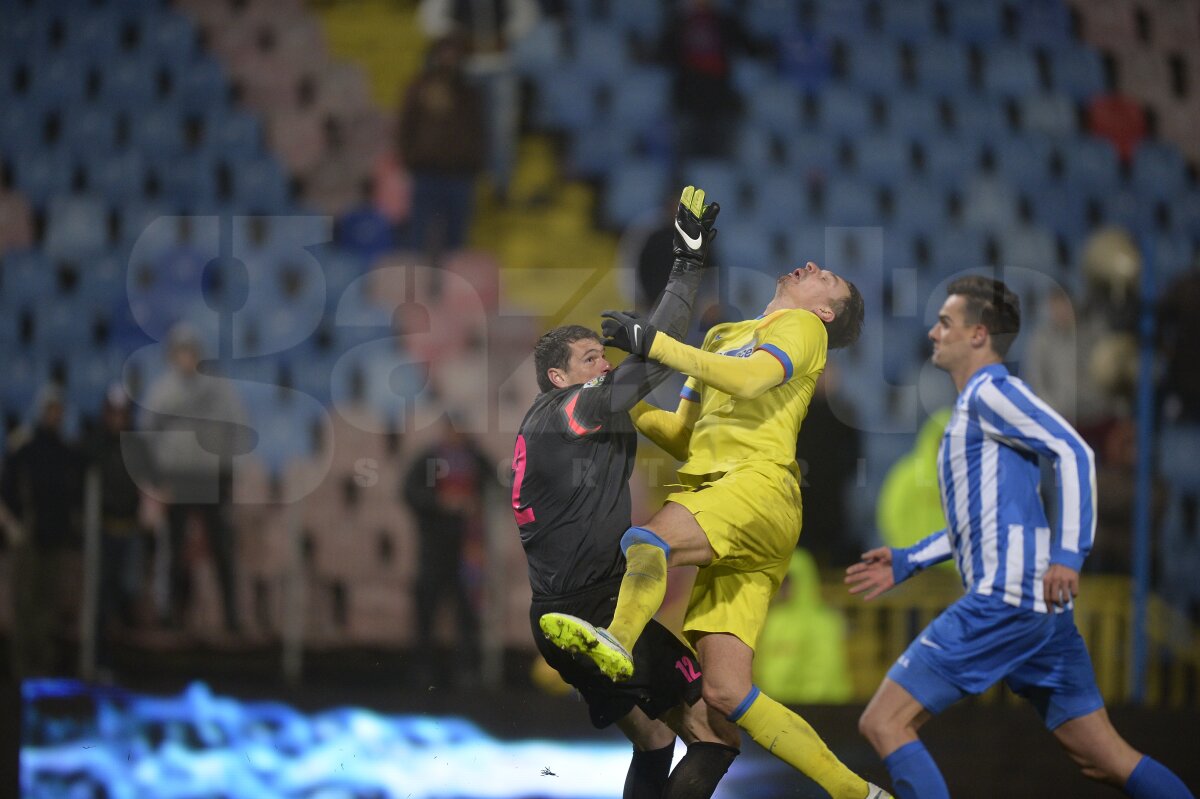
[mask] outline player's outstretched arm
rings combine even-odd
[[[698,402],[681,398],[679,405],[674,412],[658,408],[643,401],[637,404],[630,414],[638,430],[671,456],[680,461],[686,461],[693,427],[699,416],[700,406]]]
[[[893,552],[891,548],[881,547],[864,553],[860,561],[847,568],[844,580],[851,594],[864,594],[863,599],[867,601],[873,600],[894,586],[896,582],[893,570]]]

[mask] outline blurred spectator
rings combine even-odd
[[[484,158],[483,103],[477,90],[467,82],[462,68],[464,53],[462,40],[456,36],[437,41],[431,48],[425,68],[408,88],[403,100],[398,128],[400,154],[413,179],[412,211],[410,215],[408,244],[437,263],[444,252],[464,246],[472,215],[474,180],[482,167]]]
[[[793,553],[789,571],[768,611],[767,619],[757,645],[754,672],[755,684],[783,703],[844,703],[851,699],[853,691],[846,648],[845,622],[837,611],[826,606],[821,597],[821,582],[815,559],[801,547]]]
[[[681,161],[695,157],[721,157],[729,155],[734,128],[742,109],[741,99],[732,83],[733,59],[736,55],[753,53],[762,49],[747,33],[737,16],[726,12],[711,0],[678,0],[674,18],[668,21],[660,46],[661,60],[674,71],[674,105],[677,115],[677,154]]]
[[[433,40],[453,35],[461,38],[466,44],[465,72],[472,83],[480,88],[486,105],[487,131],[487,160],[494,190],[499,200],[506,197],[514,166],[519,107],[518,82],[509,54],[510,48],[534,27],[540,16],[537,0],[421,0],[418,13],[424,32]]]
[[[434,624],[443,600],[450,603],[456,615],[455,638],[458,650],[455,659],[459,679],[469,681],[474,678],[480,652],[478,615],[471,589],[480,582],[484,541],[482,500],[485,487],[495,478],[494,466],[473,439],[458,430],[452,417],[446,416],[439,439],[415,458],[403,482],[403,497],[412,510],[417,524],[419,557],[414,592],[417,633],[417,680],[426,683],[435,671]]]
[[[1196,348],[1200,340],[1200,268],[1194,267],[1166,287],[1159,305],[1159,345],[1163,356],[1164,366],[1161,383],[1163,421],[1170,424],[1200,424],[1200,370],[1196,366]]]
[[[852,401],[838,392],[836,367],[829,362],[824,373],[818,382],[798,437],[797,457],[802,473],[803,525],[800,543],[811,553],[820,567],[829,568],[853,562],[860,557],[863,543],[851,527],[846,505],[847,493],[858,473],[861,443]]]
[[[149,439],[168,505],[170,592],[168,624],[181,627],[185,622],[191,595],[189,522],[195,515],[201,520],[215,564],[221,591],[225,629],[230,632],[239,631],[234,576],[235,532],[231,525],[232,457],[252,449],[245,408],[227,380],[198,371],[204,352],[195,331],[183,322],[172,328],[168,341],[168,354],[171,368],[150,387],[143,405],[146,411],[142,427],[153,434]]]
[[[14,551],[12,594],[13,610],[12,649],[14,676],[18,678],[59,673],[63,666],[56,636],[64,620],[59,616],[65,609],[64,598],[71,598],[72,559],[77,556],[79,515],[82,504],[82,460],[77,449],[62,438],[64,403],[58,386],[43,387],[36,400],[34,428],[24,436],[14,436],[10,444],[12,450],[0,479],[0,493],[10,518],[16,521],[20,532],[9,535],[20,540]]]
[[[1120,94],[1113,93],[1096,96],[1089,104],[1087,110],[1087,124],[1092,133],[1109,140],[1116,149],[1122,161],[1126,163],[1130,162],[1138,145],[1147,133],[1147,125],[1145,115],[1140,104],[1131,98]]]
[[[154,483],[155,477],[152,455],[146,439],[134,435],[122,437],[122,433],[132,430],[128,396],[120,385],[113,385],[107,392],[102,410],[101,425],[87,440],[85,450],[89,466],[98,471],[101,502],[101,529],[96,627],[96,664],[99,674],[112,669],[112,623],[117,619],[127,628],[137,625],[136,603],[142,595],[147,527],[141,522],[153,501],[142,493]]]
[[[884,545],[895,548],[910,546],[925,537],[946,527],[942,506],[937,470],[937,457],[951,413],[948,407],[932,413],[922,426],[912,449],[893,464],[886,474],[882,483],[876,508],[876,522]],[[953,563],[946,563],[947,567],[953,569]]]

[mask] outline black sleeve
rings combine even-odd
[[[435,486],[427,479],[428,472],[427,465],[431,452],[427,450],[421,453],[412,463],[406,476],[403,487],[403,497],[415,513],[426,513],[436,510]]]

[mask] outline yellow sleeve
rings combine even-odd
[[[764,319],[757,330],[757,351],[764,351],[774,356],[785,371],[784,383],[797,375],[801,376],[823,371],[826,361],[828,344],[828,334],[823,321],[813,313],[803,310],[790,310],[775,313]]]
[[[770,353],[760,350],[755,352],[748,358],[734,358],[708,352],[682,343],[665,335],[661,335],[654,338],[649,357],[722,392],[738,398],[755,398],[767,390],[784,382],[785,374],[778,359]]]
[[[660,409],[642,400],[629,412],[638,430],[658,446],[677,460],[686,461],[693,426],[698,418],[700,407],[699,403],[682,397],[675,413]]]

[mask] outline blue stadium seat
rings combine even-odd
[[[947,227],[938,235],[929,240],[931,265],[938,276],[943,277],[962,271],[981,268],[987,265],[986,244],[986,237],[981,231],[960,227]]]
[[[72,192],[75,164],[69,154],[60,149],[37,148],[29,151],[12,154],[9,159],[14,177],[14,186],[23,192],[34,206],[43,206],[53,197],[70,194]]]
[[[958,0],[946,6],[949,16],[949,27],[951,37],[959,41],[976,44],[987,44],[1002,39],[1004,32],[1003,5],[995,0]]]
[[[837,226],[868,226],[883,224],[879,206],[879,191],[875,185],[860,180],[835,178],[825,187],[824,200],[824,216],[827,224]]]
[[[1003,177],[977,177],[969,182],[963,195],[961,213],[962,223],[966,226],[983,230],[999,230],[1013,226],[1017,223],[1019,215],[1018,203],[1019,195],[1011,183]]]
[[[1054,89],[1065,94],[1078,102],[1084,102],[1106,91],[1107,82],[1101,55],[1095,50],[1081,44],[1054,49],[1050,53],[1050,64],[1051,82]]]
[[[1120,166],[1118,154],[1112,144],[1107,140],[1091,136],[1083,136],[1058,148],[1062,161],[1064,178],[1070,185],[1092,193],[1108,192],[1120,184]]]
[[[793,225],[787,232],[784,241],[787,259],[782,268],[793,268],[804,265],[810,260],[822,266],[827,266],[826,226],[822,225],[808,224]]]
[[[1172,205],[1172,215],[1174,222],[1174,227],[1177,231],[1185,233],[1200,241],[1200,191],[1194,188],[1176,198]]]
[[[888,38],[867,36],[852,40],[847,43],[848,59],[848,79],[851,84],[862,90],[882,94],[890,93],[902,85],[901,53],[895,42]]]
[[[89,167],[108,158],[110,152],[116,147],[118,123],[116,115],[109,109],[88,105],[65,108],[61,115],[61,131],[60,138],[64,145],[76,155],[91,155]]]
[[[143,200],[145,196],[147,166],[142,154],[136,151],[127,151],[92,160],[87,169],[89,191],[96,195],[103,198],[115,206]]]
[[[760,85],[776,78],[776,71],[773,66],[763,59],[747,56],[735,55],[731,58],[730,69],[730,80],[735,91],[742,96],[746,96],[754,91]]]
[[[766,77],[777,74],[797,88],[810,91],[818,91],[828,84],[833,75],[833,46],[829,38],[808,30],[793,28],[784,29],[777,34],[779,55],[777,73],[769,70]],[[738,75],[739,81],[738,86],[744,92],[748,90],[745,82],[747,75]],[[767,67],[764,61],[753,59]]]
[[[733,146],[733,159],[739,167],[755,175],[763,174],[777,168],[775,149],[776,139],[772,133],[750,125],[743,125],[738,127]]]
[[[48,256],[57,259],[82,259],[97,255],[106,248],[108,235],[108,206],[97,197],[67,197],[51,199],[47,210],[44,248]]]
[[[1054,151],[1054,142],[1047,136],[1032,134],[1003,138],[991,145],[994,167],[995,171],[1016,185],[1028,190],[1045,184],[1049,179],[1051,162]]]
[[[214,113],[229,105],[230,87],[226,76],[220,65],[214,59],[203,57],[188,61],[183,61],[170,70],[171,84],[170,100],[180,111],[191,114]]]
[[[944,129],[937,97],[915,92],[891,93],[883,98],[886,105],[887,128],[893,133],[918,140],[922,140],[939,134]]]
[[[534,81],[535,90],[534,119],[537,125],[549,129],[575,131],[591,124],[596,116],[596,84],[594,78],[586,74],[575,65],[537,76]]]
[[[7,252],[0,259],[0,300],[5,308],[12,309],[35,303],[53,295],[56,290],[56,279],[53,267],[46,255],[41,250],[20,250]]]
[[[632,2],[618,2],[609,4],[610,22],[623,32],[631,35],[637,40],[645,44],[656,44],[660,37],[669,12],[665,4]]]
[[[1039,88],[1038,68],[1033,53],[1023,46],[995,46],[984,53],[983,84],[985,91],[994,96],[1011,96],[1018,97],[1032,93]]]
[[[792,229],[801,221],[811,217],[812,211],[808,206],[806,182],[800,179],[793,173],[785,171],[778,171],[763,178],[755,187],[755,196],[754,215],[756,220],[771,233],[786,233]]]
[[[1188,188],[1188,167],[1186,161],[1174,145],[1152,141],[1143,141],[1134,154],[1131,173],[1132,185],[1140,193],[1158,200],[1172,200]]]
[[[1130,189],[1111,189],[1098,196],[1104,221],[1107,225],[1117,225],[1123,227],[1135,236],[1155,230],[1157,226],[1154,204],[1146,201],[1145,197]]]
[[[172,106],[159,105],[129,116],[129,129],[131,145],[150,159],[165,161],[175,159],[185,151],[185,136],[184,121],[179,112]]]
[[[158,100],[158,86],[156,72],[148,59],[130,55],[125,55],[106,65],[101,74],[100,102],[115,109],[140,112],[153,105]]]
[[[123,299],[125,294],[128,264],[123,252],[111,251],[103,255],[88,259],[87,267],[80,272],[78,290],[81,300],[86,306],[93,309],[110,308],[113,303]]]
[[[188,17],[178,13],[165,12],[147,16],[143,21],[141,35],[141,46],[144,52],[159,60],[169,64],[180,64],[188,62],[197,54],[198,32]]]
[[[1017,24],[1016,33],[1018,41],[1028,46],[1039,47],[1049,50],[1070,44],[1073,40],[1072,23],[1069,6],[1061,0],[1018,0],[1013,6],[1017,16]]]
[[[77,54],[85,54],[97,64],[105,64],[117,56],[121,49],[121,25],[123,17],[116,9],[91,9],[84,13],[73,14],[67,29],[65,48]]]
[[[817,32],[824,36],[840,38],[848,40],[861,37],[867,29],[867,4],[865,0],[816,0],[813,23]]]
[[[960,184],[964,177],[975,173],[979,164],[979,158],[975,142],[959,136],[944,136],[929,140],[924,144],[925,162],[925,172],[929,180],[936,185],[948,187]]]
[[[561,66],[564,56],[562,36],[562,25],[559,21],[543,17],[528,33],[517,40],[512,47],[512,56],[515,69],[520,75],[529,76],[557,69]]]
[[[68,403],[81,413],[90,416],[95,416],[101,411],[108,386],[122,379],[122,359],[118,352],[99,350],[89,351],[85,350],[71,353],[67,363],[67,379],[66,394]]]
[[[155,159],[153,170],[159,186],[159,198],[170,207],[186,213],[211,211],[216,204],[218,187],[215,164],[206,158],[198,157],[183,158],[167,158]],[[233,176],[235,180],[242,180],[242,170],[238,170]]]
[[[597,23],[575,29],[573,66],[585,76],[609,80],[616,80],[626,73],[633,62],[630,55],[628,37],[620,30],[614,26]]]
[[[704,189],[708,197],[721,203],[732,211],[739,204],[738,199],[741,193],[742,181],[742,173],[731,161],[720,159],[694,159],[683,164],[679,171],[681,182],[685,185],[693,185]],[[723,211],[721,215],[722,220],[727,218]]]
[[[1048,228],[1026,225],[1017,225],[1005,231],[997,237],[1000,247],[1000,265],[1006,267],[1018,267],[1052,273],[1058,264],[1058,254],[1056,238]]]
[[[604,200],[604,217],[607,224],[620,228],[633,223],[647,214],[659,212],[668,188],[669,173],[665,165],[656,161],[640,159],[627,161],[617,166],[610,176],[606,188]]]
[[[904,181],[910,177],[913,171],[912,160],[912,144],[907,138],[888,134],[871,134],[858,139],[853,145],[855,153],[856,172],[859,177],[869,182],[892,186]]]
[[[749,123],[763,128],[771,132],[786,135],[793,133],[801,128],[802,120],[800,101],[795,87],[785,82],[777,80],[758,85],[744,98],[746,103],[746,116]]]
[[[970,65],[967,47],[960,42],[952,40],[934,39],[921,45],[915,52],[915,72],[917,89],[931,94],[960,95],[968,90],[970,78]]]
[[[257,159],[263,154],[263,137],[259,121],[255,116],[238,110],[229,109],[212,112],[203,118],[203,132],[202,150],[210,156],[221,159],[229,163],[240,163]]]
[[[1079,131],[1079,119],[1077,106],[1073,100],[1065,94],[1055,92],[1051,93],[1042,92],[1028,95],[1019,99],[1019,105],[1022,128],[1026,131],[1035,132],[1063,138],[1074,137]]]
[[[234,206],[241,210],[258,213],[274,213],[286,210],[289,203],[289,191],[287,179],[280,166],[273,158],[265,157],[254,161],[243,163],[231,173],[233,188],[231,200]]]
[[[820,125],[822,130],[828,134],[856,137],[863,134],[872,128],[872,111],[869,97],[861,92],[846,86],[830,86],[820,97]]]
[[[879,5],[881,30],[887,35],[896,40],[911,43],[925,42],[936,34],[936,13],[934,0],[889,0]]]
[[[4,113],[0,114],[0,153],[10,156],[19,153],[26,155],[47,148],[43,133],[48,112],[47,108],[40,101],[12,100],[5,104]]]
[[[155,220],[162,216],[167,216],[177,214],[179,210],[160,200],[144,200],[123,203],[114,206],[118,219],[119,243],[123,247],[132,245],[140,239]]]
[[[942,189],[930,183],[910,180],[896,185],[892,191],[892,210],[888,227],[899,230],[903,235],[918,234],[929,236],[936,233],[946,222],[946,213],[947,207],[945,195]]]
[[[748,33],[761,39],[772,39],[779,37],[781,33],[794,31],[799,26],[796,4],[787,0],[748,0],[740,17]],[[631,3],[629,5],[652,5],[654,4]]]
[[[714,241],[715,250],[720,262],[722,270],[751,270],[768,274],[777,268],[777,258],[773,252],[771,232],[764,226],[752,221],[746,221],[732,224],[722,224],[720,234]]]
[[[90,331],[86,330],[88,323],[82,313],[82,309],[73,297],[57,295],[52,302],[42,302],[38,304],[35,315],[33,345],[34,350],[40,357],[55,356],[66,356],[80,348],[81,340],[85,340]]]
[[[1053,230],[1069,243],[1082,240],[1091,227],[1088,214],[1089,194],[1079,187],[1068,185],[1047,185],[1025,195],[1031,206],[1033,219],[1036,223]]]
[[[994,99],[974,96],[966,96],[958,99],[954,105],[953,115],[955,122],[955,129],[960,136],[985,142],[992,142],[1010,134],[1010,125],[1005,109],[999,101]]]
[[[56,54],[47,60],[34,60],[29,63],[30,80],[29,93],[47,106],[63,109],[82,102],[86,96],[89,62],[82,57],[71,54]]]
[[[587,126],[570,137],[567,160],[569,170],[572,175],[590,178],[601,178],[607,175],[615,166],[625,159],[633,157],[637,148],[638,132],[630,128],[614,128],[598,126]]]
[[[1171,282],[1189,271],[1195,263],[1194,259],[1200,254],[1197,249],[1198,245],[1186,234],[1177,232],[1168,234],[1159,234],[1153,238],[1153,262],[1155,269],[1155,279],[1159,292],[1167,290]]]
[[[833,174],[837,169],[839,160],[838,143],[833,137],[814,132],[797,129],[782,136],[781,141],[784,151],[784,160],[791,172],[802,177],[827,176]]]
[[[23,419],[27,417],[35,397],[49,379],[49,362],[31,352],[17,351],[5,364],[5,380],[0,382],[0,403],[6,413],[12,413]]]
[[[616,126],[641,130],[651,126],[665,125],[670,116],[671,100],[671,76],[665,69],[657,67],[640,67],[629,71],[620,79],[620,90],[613,92],[608,119]]]

